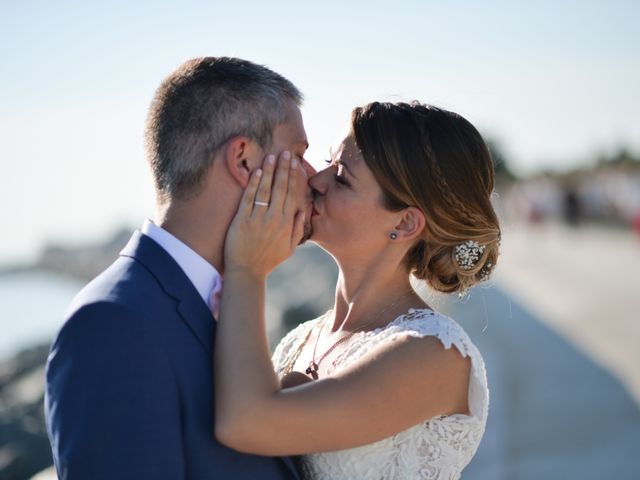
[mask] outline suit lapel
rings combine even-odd
[[[197,299],[186,301],[184,299],[179,303],[178,308],[179,313],[183,320],[194,334],[210,356],[212,357],[216,322],[208,308],[194,289]]]
[[[291,471],[296,479],[300,480],[300,476],[292,458],[287,456],[288,457],[280,457],[281,459],[287,466]]]
[[[212,355],[213,336],[215,332],[215,321],[210,311],[185,273],[169,254],[153,240],[140,232],[136,230],[125,248],[121,251],[120,255],[132,258],[140,262],[158,281],[166,293],[178,302],[177,310],[181,318],[192,332],[208,354]]]
[[[157,280],[167,294],[176,300],[178,312],[182,320],[188,327],[208,354],[212,355],[216,321],[193,285],[184,272],[168,253],[153,240],[136,230],[127,245],[121,252],[121,256],[133,258],[141,263]],[[293,473],[295,479],[300,477],[291,457],[279,457]]]

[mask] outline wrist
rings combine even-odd
[[[266,280],[267,274],[256,270],[248,266],[232,266],[227,269],[225,269],[223,277],[225,284],[235,280],[244,282],[259,283],[264,283]]]

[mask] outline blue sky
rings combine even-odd
[[[311,146],[308,158],[318,166],[347,119],[352,107],[373,100],[420,100],[458,111],[500,144],[516,170],[525,173],[549,167],[565,170],[625,144],[640,153],[640,28],[640,1],[439,2],[419,1],[372,2],[203,2],[26,2],[0,2],[0,158],[4,179],[0,195],[5,232],[0,241],[0,263],[31,258],[45,241],[80,242],[99,239],[121,224],[136,225],[153,213],[153,194],[141,144],[147,105],[162,78],[187,58],[204,55],[240,56],[269,66],[295,82],[307,96],[303,112]]]

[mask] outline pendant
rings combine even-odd
[[[311,375],[311,377],[315,380],[319,379],[318,372],[318,365],[313,361],[309,362],[309,366],[306,370],[306,374]]]

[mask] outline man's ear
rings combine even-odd
[[[415,207],[408,207],[400,212],[402,216],[399,223],[396,225],[395,230],[398,236],[398,240],[413,240],[423,233],[426,223],[425,217],[422,211]]]
[[[225,145],[223,152],[223,162],[229,173],[243,188],[247,185],[252,172],[261,165],[262,149],[258,146],[256,142],[245,136],[237,136],[228,141]]]

